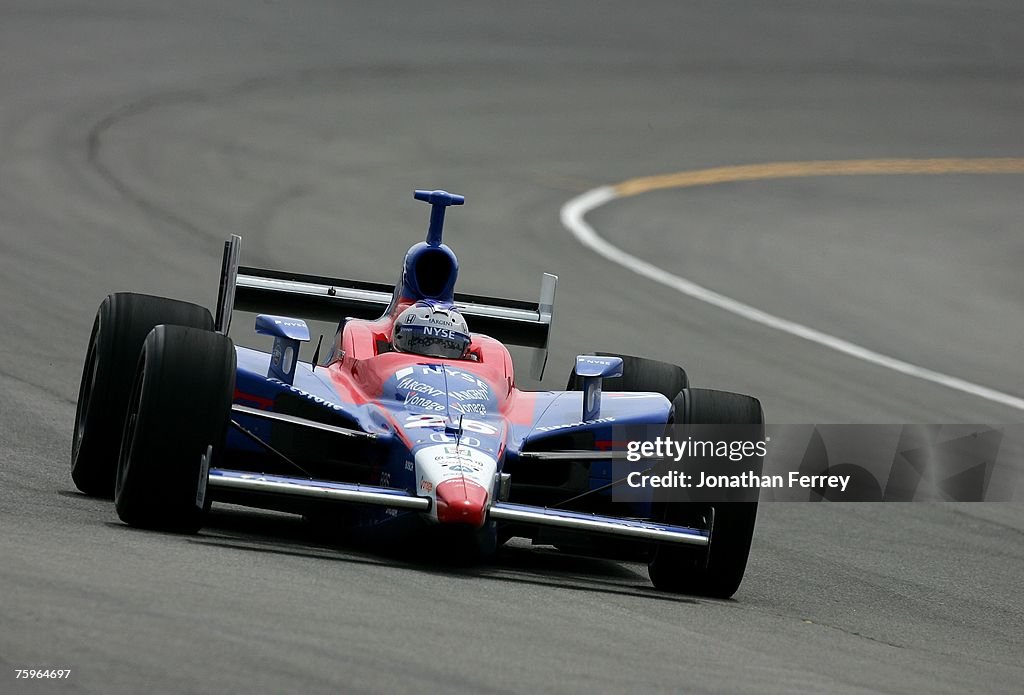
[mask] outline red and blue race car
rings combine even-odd
[[[111,294],[102,302],[93,325],[80,388],[72,449],[72,478],[82,493],[113,498],[119,518],[133,526],[196,533],[214,501],[302,514],[350,535],[384,543],[402,539],[460,548],[482,558],[513,536],[579,553],[647,561],[654,586],[668,591],[730,597],[743,579],[758,502],[670,504],[643,497],[615,501],[614,428],[696,423],[762,425],[762,408],[755,397],[691,387],[683,368],[649,359],[602,353],[578,356],[565,391],[526,391],[517,387],[508,344],[534,349],[533,376],[541,378],[546,363],[557,277],[544,274],[537,303],[455,293],[458,259],[442,239],[445,210],[465,200],[444,191],[417,191],[415,197],[432,205],[427,239],[409,248],[395,286],[239,266],[240,237],[234,236],[225,244],[216,312],[178,300],[131,293]],[[228,334],[234,310],[256,312],[255,331],[274,341],[269,353],[235,345]],[[299,345],[311,338],[306,319],[339,322],[335,337],[322,356],[319,342],[311,362],[299,361]]]

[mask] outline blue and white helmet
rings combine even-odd
[[[464,317],[451,306],[420,301],[405,309],[397,318],[394,325],[393,346],[398,351],[434,357],[452,359],[460,359],[466,356],[471,340],[469,329]]]

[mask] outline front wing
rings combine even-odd
[[[206,486],[215,496],[221,493],[243,504],[300,512],[303,500],[315,503],[363,504],[393,509],[424,512],[429,511],[431,499],[412,495],[404,490],[329,481],[306,479],[214,468],[209,470]],[[490,507],[489,518],[494,521],[541,527],[557,528],[600,536],[609,536],[651,542],[678,544],[707,547],[710,541],[709,530],[657,523],[642,519],[623,518],[503,502],[497,502]]]

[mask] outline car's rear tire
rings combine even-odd
[[[223,454],[235,383],[236,355],[231,339],[221,334],[194,328],[161,325],[153,329],[145,340],[138,362],[137,376],[129,399],[117,470],[115,504],[119,519],[130,525],[192,534],[200,528],[209,505],[204,472]]]
[[[72,478],[78,489],[89,495],[109,498],[113,496],[118,455],[127,404],[143,342],[150,331],[158,324],[172,324],[212,330],[214,320],[206,308],[190,303],[154,296],[130,293],[114,293],[105,298],[98,309],[92,329],[80,386],[72,446]]]
[[[681,391],[689,386],[688,377],[684,369],[676,365],[651,359],[611,353],[597,352],[596,355],[618,357],[623,359],[623,372],[621,377],[609,377],[603,379],[602,386],[603,391],[648,392],[661,393],[671,402]],[[582,379],[573,370],[570,375],[566,389],[568,391],[582,391]]]
[[[693,504],[664,504],[662,520],[666,523],[692,524],[696,519],[714,520],[709,550],[659,545],[649,565],[649,573],[654,587],[667,591],[719,598],[729,598],[735,593],[743,579],[752,539],[758,503],[754,502],[731,502],[700,506]],[[707,389],[685,389],[673,400],[674,420],[676,424],[715,424],[764,425],[763,410],[759,401],[751,396]]]

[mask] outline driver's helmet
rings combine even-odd
[[[405,309],[397,318],[394,325],[393,346],[398,351],[440,358],[460,359],[466,356],[471,340],[469,329],[464,317],[451,306],[420,301]]]

